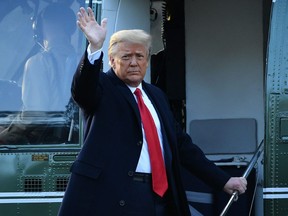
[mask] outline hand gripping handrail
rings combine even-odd
[[[262,141],[258,147],[249,164],[242,176],[242,177],[247,178],[258,160],[264,148],[263,146],[264,142],[263,139]],[[220,215],[221,216],[225,216],[233,202],[238,200],[238,196],[239,192],[238,191],[234,191],[231,196],[228,202],[223,210]]]

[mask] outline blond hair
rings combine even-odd
[[[151,35],[142,30],[138,29],[132,29],[130,30],[121,30],[115,33],[111,36],[108,51],[108,56],[115,56],[115,55],[117,52],[117,44],[121,42],[128,42],[130,43],[143,45],[146,48],[147,52],[147,57],[151,56],[150,55],[151,45]]]

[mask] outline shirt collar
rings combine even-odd
[[[133,94],[134,92],[136,89],[137,88],[139,88],[143,93],[142,83],[141,83],[136,87],[132,87],[128,85],[127,85],[129,89],[130,89]]]

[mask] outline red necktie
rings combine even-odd
[[[165,167],[161,149],[160,147],[160,143],[155,124],[150,112],[144,103],[142,96],[141,89],[137,88],[134,93],[136,95],[137,99],[143,126],[147,143],[151,166],[152,174],[152,179],[153,189],[155,193],[162,197],[166,191],[168,187],[168,185]]]

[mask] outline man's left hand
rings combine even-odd
[[[239,195],[240,194],[246,193],[245,192],[247,188],[247,180],[243,177],[231,177],[225,185],[224,187],[224,191],[228,193],[228,194],[232,194],[234,191],[238,191]]]

